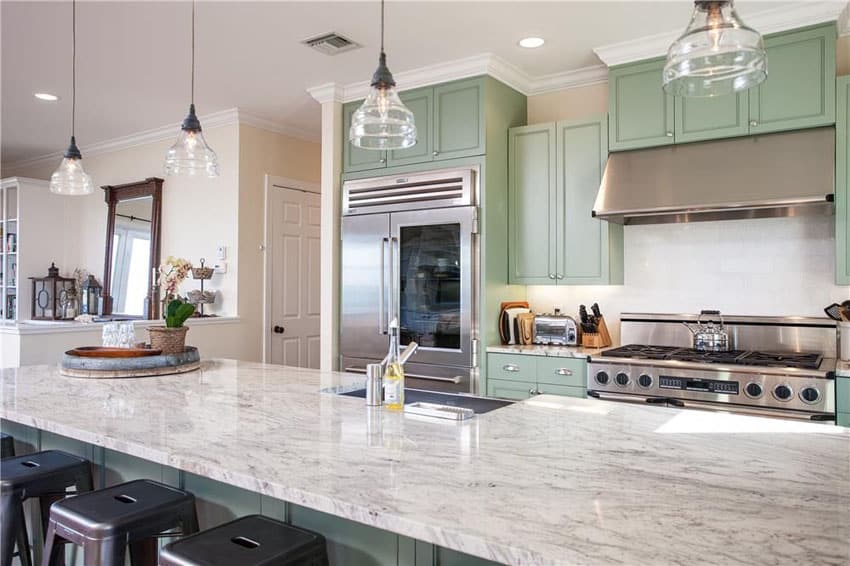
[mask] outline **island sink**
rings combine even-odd
[[[513,401],[481,397],[469,395],[462,395],[405,388],[405,404],[421,402],[437,404],[471,409],[477,414],[483,414],[513,404]],[[351,391],[339,393],[341,395],[366,399],[366,388]]]

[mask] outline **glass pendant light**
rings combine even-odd
[[[767,77],[767,60],[762,37],[757,31],[745,25],[735,11],[732,0],[696,0],[691,20],[685,32],[669,48],[663,75],[663,85],[666,92],[673,95],[692,97],[707,97],[734,93],[748,89],[761,83]]]
[[[350,143],[358,147],[377,150],[387,150],[409,148],[417,143],[417,133],[413,113],[402,103],[395,89],[396,84],[391,73],[386,64],[386,55],[384,51],[384,0],[381,0],[381,47],[378,67],[372,78],[370,91],[364,102],[352,115],[349,136]]]
[[[82,157],[75,140],[75,105],[76,83],[76,0],[72,4],[72,123],[70,143],[57,170],[51,175],[49,190],[54,193],[64,195],[84,195],[91,194],[94,190],[94,185],[90,176],[83,170]]]
[[[180,133],[177,140],[167,151],[164,166],[165,175],[196,176],[218,177],[219,173],[217,155],[207,144],[202,132],[201,124],[196,115],[194,100],[195,59],[195,0],[192,4],[191,63],[191,98],[189,112],[182,124]]]

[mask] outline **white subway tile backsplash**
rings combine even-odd
[[[621,286],[576,286],[572,287],[528,286],[528,299],[534,311],[550,311],[555,304],[568,313],[577,313],[578,305],[598,302],[613,329],[614,339],[620,338],[618,321],[620,312],[696,312],[704,308],[719,308],[723,313],[743,315],[779,315],[823,316],[823,306],[850,298],[850,287],[834,285],[834,217],[828,216],[799,217],[651,225],[625,227],[625,284]]]

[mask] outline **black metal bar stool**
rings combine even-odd
[[[157,564],[157,535],[175,536],[197,532],[198,527],[194,496],[190,493],[150,480],[135,480],[76,497],[66,499],[53,505],[51,509],[46,539],[43,566],[53,566],[62,555],[62,545],[67,542],[83,546],[85,566],[124,566],[128,545],[132,564],[136,566]],[[164,533],[179,527],[182,533]]]
[[[14,441],[13,437],[5,433],[0,433],[0,458],[5,458],[15,456]]]
[[[67,495],[67,488],[74,487],[78,493],[92,490],[92,475],[89,461],[74,455],[55,450],[39,452],[0,460],[0,514],[2,518],[0,530],[0,558],[3,566],[10,566],[13,554],[13,542],[17,535],[21,560],[25,564],[29,564],[29,540],[22,540],[19,530],[25,530],[25,522],[22,503],[28,498],[38,498],[41,509],[42,528],[46,530],[47,521],[50,505],[55,501]]]
[[[261,515],[251,515],[170,543],[163,548],[160,554],[160,566],[227,566],[231,565],[250,566],[328,566],[328,556],[324,536]]]

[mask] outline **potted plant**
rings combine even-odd
[[[166,325],[149,327],[148,330],[152,349],[162,350],[162,354],[178,354],[185,351],[185,340],[188,327],[184,326],[185,321],[194,314],[194,306],[178,298],[170,301],[167,306],[165,316]]]

